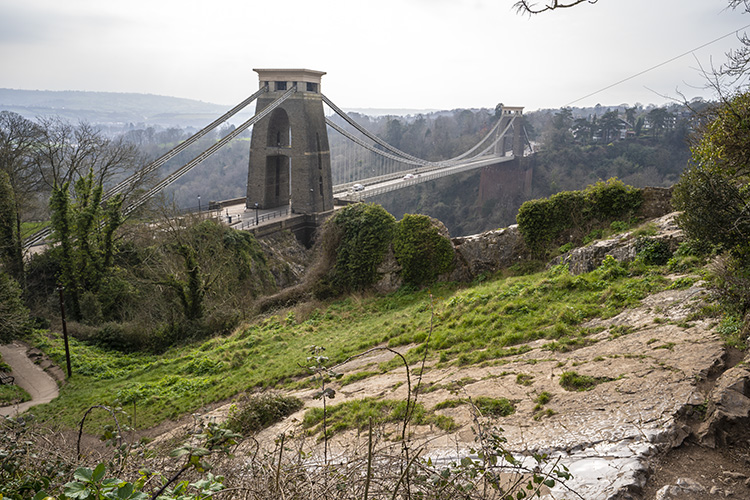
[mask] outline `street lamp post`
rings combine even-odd
[[[200,195],[197,196],[198,202],[198,208],[199,214],[201,211],[201,199]]]
[[[259,205],[257,202],[254,205],[255,211],[256,227],[259,223],[259,217],[258,213]]]

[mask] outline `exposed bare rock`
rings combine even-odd
[[[675,485],[667,485],[660,489],[655,496],[655,500],[703,500],[707,492],[706,488],[697,481],[689,478],[679,478]]]
[[[299,283],[310,263],[312,253],[301,244],[290,231],[281,231],[258,239],[260,245],[267,257],[269,270],[273,275],[279,290]]]
[[[671,203],[673,188],[646,187],[641,189],[643,201],[637,215],[644,219],[650,219],[659,217],[670,213],[674,210]]]
[[[483,273],[496,271],[503,268],[509,267],[525,258],[529,254],[517,225],[513,225],[506,228],[486,232],[476,235],[453,238],[452,242],[456,251],[457,262],[456,267],[451,275],[450,279],[458,281],[469,281]]]
[[[706,419],[698,433],[702,444],[713,447],[748,439],[750,435],[749,427],[750,421],[750,355],[743,362],[728,370],[719,377],[709,397]]]
[[[570,273],[574,275],[590,272],[599,267],[606,256],[610,255],[620,262],[625,262],[634,260],[636,256],[636,238],[633,232],[628,232],[613,238],[596,241],[588,246],[576,248],[552,260],[549,265],[568,264]],[[657,235],[653,239],[667,242],[673,252],[677,247],[684,239],[684,235],[677,225],[675,219],[677,212],[672,212],[650,222],[655,226]]]

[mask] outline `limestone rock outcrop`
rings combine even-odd
[[[734,442],[739,442],[750,438],[750,355],[743,362],[729,369],[720,376],[709,396],[706,418],[698,432],[698,436],[702,444],[710,447],[721,446]]]
[[[548,265],[568,264],[571,275],[576,275],[592,271],[600,266],[606,256],[610,255],[620,262],[634,261],[637,252],[636,247],[637,238],[633,232],[628,232],[616,237],[604,240],[599,240],[587,246],[576,248],[552,260]],[[653,239],[666,242],[669,247],[673,252],[684,239],[682,231],[677,225],[675,219],[678,213],[673,212],[652,221],[656,235]]]
[[[513,265],[521,261],[528,256],[528,252],[517,225],[513,225],[506,228],[489,231],[476,235],[453,238],[452,242],[456,251],[456,267],[450,276],[450,280],[461,281],[469,281],[484,273],[490,273]]]

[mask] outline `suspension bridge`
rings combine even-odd
[[[207,208],[223,215],[233,227],[256,231],[266,224],[266,232],[286,228],[310,234],[338,204],[344,204],[474,169],[509,162],[524,155],[525,138],[521,124],[522,107],[502,107],[496,122],[478,143],[456,157],[439,161],[430,161],[413,156],[392,146],[359,124],[321,92],[321,77],[326,73],[304,69],[255,69],[259,76],[259,90],[199,131],[131,176],[109,188],[102,198],[104,202],[128,192],[145,178],[159,171],[173,158],[254,102],[255,114],[187,163],[175,169],[136,197],[125,201],[123,213],[127,217],[235,138],[252,127],[247,190],[247,197],[216,204]],[[51,233],[49,227],[27,239],[23,246],[28,247],[42,243]],[[337,135],[337,144],[343,144],[344,152],[333,155],[329,147],[329,136]]]

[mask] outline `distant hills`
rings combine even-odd
[[[0,110],[12,111],[30,119],[40,116],[56,115],[72,121],[82,120],[90,123],[127,126],[131,123],[137,127],[157,125],[167,127],[173,126],[186,127],[202,127],[224,113],[232,107],[188,99],[147,94],[102,92],[0,89]],[[240,120],[245,121],[254,112],[252,104],[247,110],[243,110]]]
[[[15,112],[29,119],[33,119],[39,116],[49,116],[56,115],[71,121],[84,121],[90,123],[127,128],[131,124],[137,128],[143,128],[148,126],[177,127],[202,127],[214,120],[230,109],[232,105],[221,105],[188,99],[149,94],[75,91],[24,90],[0,88],[0,109]],[[358,108],[345,110],[372,116],[390,115],[403,116],[434,112],[435,110]],[[255,113],[253,104],[232,118],[231,123],[238,125],[251,117]]]

